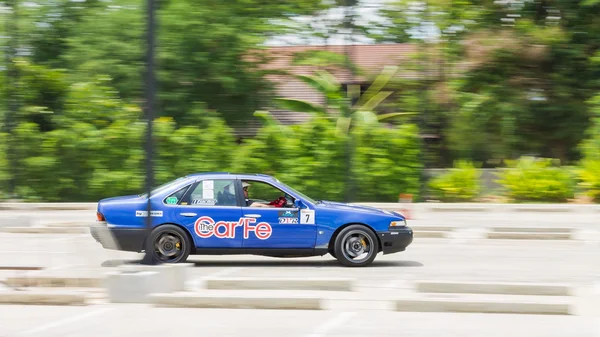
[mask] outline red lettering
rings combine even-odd
[[[248,239],[250,230],[254,232],[257,238],[264,240],[270,237],[272,233],[272,229],[270,225],[266,222],[262,222],[256,225],[257,226],[252,226],[248,224],[247,220],[244,226],[244,239]],[[254,219],[250,219],[253,224],[256,220]]]
[[[268,239],[271,236],[272,230],[271,226],[267,223],[263,222],[259,223],[256,227],[255,233],[257,237],[258,238],[262,240]]]
[[[244,218],[244,238],[247,239],[248,239],[250,230],[254,230],[254,226],[250,226],[249,223],[253,223],[257,220],[253,218]]]
[[[194,226],[195,230],[195,233],[202,238],[208,238],[212,236],[213,235],[214,227],[214,221],[213,219],[209,217],[204,216],[197,219]]]
[[[231,234],[229,229],[230,227],[229,225],[230,223],[222,221],[220,221],[215,224],[214,233],[214,235],[218,238],[226,238],[230,236]],[[225,228],[225,231],[221,233],[220,231],[219,233],[219,228],[220,228],[223,227]]]
[[[249,239],[250,232],[254,232],[257,238],[263,240],[268,239],[272,233],[272,228],[268,223],[264,222],[259,223],[255,226],[249,224],[251,223],[255,223],[257,219],[251,218],[241,218],[236,222],[220,221],[215,224],[215,221],[210,217],[204,216],[197,219],[194,224],[194,230],[197,235],[202,238],[211,238],[213,235],[218,238],[235,238],[235,228],[239,226],[243,226],[243,234],[245,239]]]

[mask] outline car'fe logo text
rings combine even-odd
[[[251,231],[253,232],[258,239],[264,240],[269,238],[272,233],[272,228],[267,222],[261,222],[256,225],[250,225],[256,222],[256,219],[252,218],[241,218],[237,221],[220,221],[216,222],[210,217],[204,216],[197,219],[194,225],[194,230],[197,235],[202,238],[209,238],[213,236],[220,238],[235,238],[235,228],[239,226],[243,226],[244,239],[248,239]]]

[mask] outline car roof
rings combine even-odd
[[[268,180],[276,180],[275,178],[271,176],[266,174],[250,173],[243,173],[223,172],[195,172],[197,173],[192,173],[185,176],[187,177],[191,177],[214,176],[226,176],[231,175],[241,178],[239,179],[249,178],[253,178],[257,177],[264,178]]]

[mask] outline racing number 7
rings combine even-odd
[[[313,210],[302,209],[300,213],[300,223],[303,224],[314,224],[315,222],[315,211]]]

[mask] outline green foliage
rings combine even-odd
[[[588,193],[596,195],[596,162],[600,160],[600,27],[597,16],[598,0],[572,1],[522,1],[518,6],[469,0],[422,1],[394,0],[381,11],[389,23],[359,27],[357,22],[342,21],[336,25],[326,14],[318,24],[293,22],[297,18],[331,7],[321,0],[248,0],[241,2],[174,0],[158,3],[156,68],[158,85],[156,131],[156,176],[159,183],[188,172],[232,169],[273,174],[319,198],[340,199],[350,177],[360,200],[395,200],[398,193],[416,193],[419,148],[414,123],[418,122],[420,133],[441,136],[421,158],[431,165],[449,165],[457,158],[496,163],[528,153],[574,163],[583,157],[579,177]],[[18,104],[13,112],[6,103],[0,106],[2,131],[8,110],[16,128],[0,138],[0,190],[7,184],[7,145],[15,149],[17,193],[23,198],[50,200],[94,200],[108,195],[138,193],[143,187],[145,126],[142,119],[144,60],[145,6],[138,1],[123,0],[119,2],[54,0],[28,5],[17,1],[17,15],[7,10],[1,13],[0,33],[8,46],[15,45],[22,53],[0,75],[0,96],[3,102]],[[324,106],[291,99],[278,100],[287,108],[322,116],[299,126],[281,126],[262,113],[266,124],[257,137],[237,147],[231,128],[247,122],[253,111],[272,106],[264,40],[280,33],[318,34],[316,26],[324,26],[323,38],[329,36],[332,30],[350,26],[382,42],[417,42],[405,50],[412,55],[384,70],[365,94],[359,96],[357,85],[350,85],[347,92],[329,70],[349,66],[345,55],[313,50],[296,56],[295,64],[324,70],[299,78],[325,95]],[[571,178],[564,170],[521,161],[502,180],[515,200],[564,200],[572,194]],[[449,200],[472,194],[467,167],[435,182],[439,194]],[[431,23],[441,33],[424,44],[418,33]],[[403,126],[389,129],[382,126],[381,120],[402,115]],[[405,111],[425,112],[414,117]],[[356,2],[333,1],[341,6]],[[411,76],[399,80],[400,72]],[[11,78],[13,68],[20,76]]]
[[[596,202],[600,202],[600,160],[596,159],[586,159],[581,162],[581,167],[577,171],[580,181],[579,185],[584,189],[584,193],[588,196],[592,198],[592,200]]]
[[[333,122],[323,118],[315,117],[308,122],[300,125],[290,126],[282,126],[278,124],[267,125],[261,129],[257,137],[248,141],[237,150],[233,165],[235,172],[263,173],[273,175],[283,182],[314,198],[340,200],[343,196],[344,162],[344,137],[337,133]]]
[[[315,117],[308,122],[294,126],[268,125],[262,128],[256,138],[248,141],[237,150],[233,164],[234,172],[252,172],[270,174],[308,195],[316,199],[343,200],[348,172],[346,150],[348,136],[338,133],[334,122],[326,118]],[[399,193],[407,193],[418,194],[421,165],[418,160],[419,153],[417,129],[414,125],[406,125],[399,128],[389,128],[379,125],[359,124],[353,132],[356,139],[356,155],[351,166],[356,168],[352,175],[357,177],[357,191],[354,200],[384,201],[392,202],[396,200]]]
[[[590,124],[585,133],[585,139],[581,142],[579,147],[582,154],[585,159],[589,159],[600,160],[600,94],[590,99],[588,103],[591,107],[592,116],[590,120]]]
[[[288,171],[282,172],[280,180],[285,182],[292,186],[302,187],[301,192],[318,199],[333,200],[343,200],[345,183],[344,178],[347,172],[345,151],[346,137],[338,133],[334,122],[324,118],[315,117],[309,122],[293,127],[293,136],[289,139],[290,143],[287,149],[292,151],[293,156],[286,161]]]
[[[6,153],[7,151],[7,141],[8,137],[6,133],[0,133],[0,199],[7,195],[6,191],[8,190],[7,183],[10,178],[8,160]]]
[[[465,202],[472,201],[480,195],[480,182],[481,172],[471,162],[460,160],[455,162],[453,168],[448,172],[432,179],[428,184],[434,196],[440,200],[446,202]]]
[[[573,198],[575,193],[575,181],[571,172],[564,168],[553,166],[554,159],[539,159],[527,157],[523,157],[516,161],[507,161],[510,167],[505,171],[498,174],[499,178],[498,182],[506,189],[506,196],[515,201],[560,202],[565,202],[569,199]]]
[[[390,127],[374,124],[359,124],[354,130],[356,151],[352,165],[353,169],[353,175],[356,179],[356,187],[357,191],[355,197],[359,201],[371,201],[375,202],[382,201],[397,201],[399,193],[406,193],[418,197],[419,193],[421,171],[423,167],[419,159],[420,153],[420,140],[418,136],[418,128],[412,124],[405,124],[398,127]]]

